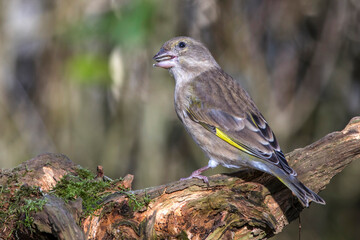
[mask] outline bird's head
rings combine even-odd
[[[185,73],[195,75],[202,72],[214,67],[218,67],[218,65],[207,48],[201,43],[189,37],[176,37],[164,43],[160,50],[153,58],[156,62],[153,66],[169,69],[172,74],[176,76],[177,73]]]

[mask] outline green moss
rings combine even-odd
[[[0,209],[3,211],[0,211],[0,223],[4,230],[6,227],[17,226],[10,233],[7,237],[11,237],[13,231],[17,229],[21,226],[24,226],[28,228],[32,231],[31,227],[34,219],[31,217],[31,213],[41,210],[45,204],[46,200],[42,198],[42,194],[39,188],[30,186],[24,184],[19,188],[14,190],[13,196],[10,189],[6,186],[1,186],[0,191]]]
[[[75,175],[71,174],[65,175],[56,185],[50,192],[66,201],[71,201],[81,197],[83,206],[83,217],[87,216],[91,214],[102,206],[100,203],[104,198],[112,193],[118,187],[117,183],[123,179],[118,179],[110,181],[95,180],[96,176],[90,171],[86,169],[82,168],[78,168]],[[129,200],[128,203],[131,208],[136,211],[145,207],[150,203],[150,199],[146,193],[144,197],[139,198],[135,194],[131,193],[126,189],[119,187],[120,193],[126,194]]]
[[[10,189],[6,186],[2,186],[1,184],[0,189],[0,224],[2,225],[4,224],[8,217],[8,211],[5,211],[6,208],[8,208],[9,202],[8,198],[7,197],[10,193]]]
[[[63,177],[49,193],[54,195],[64,200],[65,202],[72,201],[80,197],[82,200],[83,211],[81,217],[85,217],[93,213],[102,206],[103,199],[116,191],[126,195],[128,198],[128,204],[132,211],[137,211],[142,209],[148,205],[150,201],[149,197],[146,193],[142,196],[137,196],[128,190],[123,188],[119,183],[123,179],[119,179],[108,181],[104,181],[101,179],[96,179],[96,176],[89,170],[82,168],[78,168],[75,173],[68,174]],[[33,186],[29,186],[25,184],[18,188],[19,183],[17,174],[11,174],[7,180],[6,184],[0,186],[0,231],[5,233],[5,229],[14,229],[8,234],[8,238],[12,236],[12,232],[20,227],[24,227],[28,228],[32,231],[33,220],[32,213],[42,210],[46,202],[39,187]],[[110,206],[114,205],[110,201]],[[107,211],[111,211],[111,207]]]
[[[12,173],[14,174],[10,174],[8,177],[7,182],[8,185],[18,183],[18,179],[19,177],[17,173]]]
[[[105,191],[111,187],[111,182],[99,181],[95,180],[95,175],[90,171],[86,169],[82,168],[78,168],[76,174],[77,175],[69,174],[65,175],[56,185],[50,192],[60,198],[66,201],[66,202],[74,200],[81,197],[83,206],[83,215],[87,216],[92,213],[96,210],[102,206],[98,203],[106,196],[110,194]]]
[[[95,176],[90,170],[84,168],[80,168],[80,167],[76,169],[76,172],[78,176],[82,179],[92,180],[96,177]]]
[[[128,203],[130,207],[131,207],[133,211],[138,211],[148,206],[151,201],[151,200],[147,194],[145,193],[144,197],[140,197],[135,195],[135,194],[127,192],[124,192],[124,194],[126,194],[129,200]]]
[[[34,220],[32,216],[31,215],[32,212],[37,212],[42,210],[47,201],[46,199],[34,199],[36,200],[30,199],[25,199],[25,204],[23,205],[19,208],[19,212],[23,219],[21,219],[17,221],[17,225],[22,225],[32,230],[32,225]]]

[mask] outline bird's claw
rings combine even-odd
[[[203,181],[205,182],[203,183],[206,183],[208,187],[210,186],[209,182],[208,177],[202,175],[197,173],[197,174],[195,173],[194,175],[194,173],[189,176],[190,177],[185,178],[181,178],[180,181],[189,180],[193,178],[197,178]]]

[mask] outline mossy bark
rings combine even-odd
[[[123,192],[119,193],[115,192],[104,199],[100,208],[92,215],[79,219],[81,211],[81,201],[65,203],[55,197],[43,196],[51,200],[45,204],[44,210],[33,214],[35,220],[33,224],[33,233],[19,227],[18,235],[29,234],[28,239],[39,239],[43,236],[61,239],[71,239],[75,236],[79,239],[266,239],[282,231],[285,226],[298,217],[303,208],[294,195],[280,182],[275,178],[267,174],[254,171],[254,172],[240,172],[232,174],[221,174],[210,177],[209,187],[200,180],[180,181],[169,184],[131,192],[138,200],[130,199],[128,194]],[[351,162],[360,158],[360,116],[353,119],[343,131],[329,134],[318,141],[304,148],[295,150],[287,155],[288,163],[297,171],[300,181],[316,192],[322,191],[332,178],[340,172]],[[58,180],[68,172],[74,172],[76,167],[69,159],[62,155],[50,154],[45,154],[28,161],[13,170],[2,170],[0,177],[0,184],[9,184],[9,178],[16,173],[18,183],[25,182],[31,186],[39,186],[45,193],[55,185]],[[152,201],[147,205],[135,208],[132,201],[140,201],[147,197]],[[128,175],[121,184],[127,187],[131,185],[132,177]],[[62,211],[53,211],[52,207]],[[71,227],[64,228],[64,223]]]

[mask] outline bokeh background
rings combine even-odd
[[[0,168],[11,168],[43,152],[60,152],[82,166],[95,171],[97,165],[103,165],[106,175],[115,179],[128,173],[135,174],[134,189],[167,183],[189,175],[194,170],[207,164],[207,160],[182,127],[173,109],[173,97],[174,81],[166,70],[152,68],[152,57],[166,40],[179,35],[191,36],[205,43],[224,70],[240,81],[243,87],[248,90],[276,134],[284,152],[308,145],[330,132],[342,130],[351,118],[360,115],[360,0],[300,0],[296,1],[278,0],[210,0],[202,1],[180,0],[61,0],[0,0]],[[353,163],[334,179],[321,194],[327,201],[327,206],[312,205],[301,214],[302,239],[356,239],[360,234],[360,161]],[[298,222],[294,222],[274,239],[294,239],[298,237]],[[219,168],[209,171],[208,175],[228,170]]]

